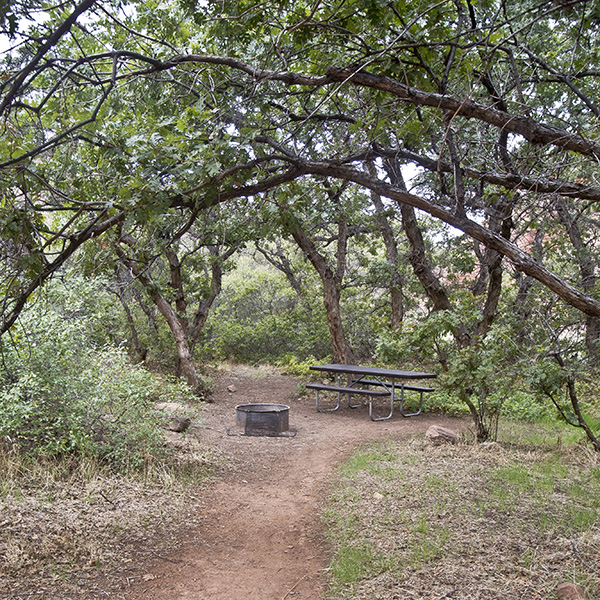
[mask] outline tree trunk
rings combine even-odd
[[[318,251],[314,243],[300,226],[296,225],[292,231],[292,236],[298,245],[316,269],[322,281],[324,292],[324,302],[329,330],[333,347],[333,363],[348,364],[356,364],[354,354],[346,340],[340,312],[340,294],[339,285],[343,276],[343,266],[345,256],[340,257],[340,245],[345,245],[345,238],[347,232],[342,231],[338,242],[338,266],[335,275],[322,255]]]
[[[187,336],[187,332],[174,309],[146,276],[140,270],[140,263],[129,258],[117,243],[115,250],[121,261],[131,270],[133,274],[144,287],[151,299],[165,319],[172,333],[176,345],[180,368],[188,383],[195,392],[201,392],[200,382],[192,358]],[[121,237],[120,241],[127,243],[132,248],[136,247],[137,241],[131,236],[127,235]]]
[[[403,227],[411,248],[409,259],[414,272],[434,306],[435,310],[444,310],[453,311],[452,305],[444,288],[434,273],[426,257],[424,240],[416,219],[414,207],[400,203]],[[454,332],[459,348],[466,347],[470,342],[470,335],[464,324],[460,323]]]
[[[188,334],[190,349],[193,350],[200,334],[208,318],[210,310],[214,302],[222,290],[223,263],[234,254],[237,248],[233,247],[229,248],[222,256],[219,256],[219,250],[215,245],[208,248],[212,259],[210,267],[211,273],[211,291],[207,296],[199,301],[198,306],[194,314],[193,322]]]
[[[164,252],[169,265],[170,275],[170,285],[173,290],[175,301],[175,305],[179,318],[180,322],[187,335],[188,327],[188,323],[186,315],[187,311],[187,304],[183,287],[183,281],[181,275],[181,263],[175,251],[169,248]]]
[[[390,288],[391,314],[390,325],[392,329],[399,329],[402,324],[404,314],[403,305],[403,282],[402,277],[399,271],[398,252],[395,236],[391,226],[385,214],[385,209],[380,195],[372,192],[371,196],[376,212],[376,217],[385,247],[387,260],[390,265],[392,270],[392,274],[390,282]]]
[[[477,334],[481,340],[486,336],[496,316],[502,288],[503,270],[502,264],[503,260],[503,255],[495,250],[487,247],[484,256],[484,266],[488,273],[488,282],[486,299],[482,314],[482,318],[478,326]],[[512,218],[513,202],[509,196],[504,196],[497,206],[496,213],[491,215],[489,226],[491,230],[506,239],[510,240],[513,224]]]
[[[478,442],[484,442],[488,440],[490,435],[490,431],[485,422],[483,410],[477,408],[470,398],[465,392],[460,394],[461,399],[468,407],[475,426],[476,436]]]
[[[573,206],[569,206],[564,198],[558,197],[555,201],[559,218],[564,225],[574,250],[574,255],[577,259],[581,281],[581,286],[585,293],[592,295],[597,287],[597,278],[595,272],[596,265],[589,249],[586,245],[578,223],[578,219],[571,212],[575,210]],[[600,319],[587,314],[586,323],[586,335],[585,339],[588,356],[593,363],[598,363],[600,359]]]
[[[150,288],[146,288],[151,298],[165,319],[171,331],[176,344],[181,370],[189,386],[196,392],[200,391],[200,383],[195,366],[193,362],[186,332],[176,313],[168,302],[157,290]]]
[[[324,303],[326,311],[328,325],[333,347],[333,362],[341,364],[355,364],[354,354],[346,342],[340,311],[340,293],[333,277],[321,276],[324,290]]]

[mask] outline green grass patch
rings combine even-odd
[[[350,476],[354,473],[359,473],[365,470],[374,473],[380,473],[387,472],[387,468],[391,462],[395,459],[395,451],[391,448],[389,444],[379,444],[365,447],[355,452],[349,460],[340,467],[342,474],[346,476]]]
[[[566,426],[564,422],[556,420],[548,420],[534,423],[501,419],[498,441],[506,445],[519,449],[529,449],[533,451],[552,451],[578,443],[586,443],[585,433],[580,429]]]

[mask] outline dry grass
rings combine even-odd
[[[552,598],[557,585],[565,581],[580,583],[592,596],[600,594],[600,460],[587,447],[581,446],[552,451],[507,449],[501,445],[482,446],[466,445],[435,447],[420,438],[410,442],[365,448],[342,468],[340,484],[334,492],[326,516],[336,554],[331,569],[332,581],[330,598],[385,600],[413,598],[438,600],[442,598],[501,600]]]
[[[284,369],[276,366],[264,364],[254,366],[252,365],[247,365],[226,361],[219,364],[215,369],[216,372],[223,372],[227,373],[231,376],[248,377],[255,379],[263,379],[275,375],[280,375]]]
[[[30,599],[59,600],[107,598],[109,590],[116,590],[128,578],[143,577],[136,563],[136,556],[168,552],[166,535],[177,523],[193,521],[195,498],[191,495],[194,487],[187,484],[201,482],[221,460],[214,452],[199,445],[192,436],[169,435],[170,446],[174,449],[174,456],[165,463],[150,465],[145,472],[129,476],[117,475],[89,460],[31,462],[6,452],[0,452],[0,599],[5,600]]]

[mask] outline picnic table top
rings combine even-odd
[[[347,373],[353,375],[357,375],[379,377],[394,379],[421,379],[434,378],[438,375],[434,373],[430,373],[372,367],[356,365],[336,364],[328,364],[324,365],[319,365],[311,366],[310,369],[318,371],[322,371],[336,373]]]

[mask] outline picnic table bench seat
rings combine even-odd
[[[362,395],[371,397],[375,396],[380,397],[392,395],[389,390],[371,390],[363,388],[349,387],[325,384],[310,383],[305,385],[307,388],[316,390],[316,407],[318,412],[332,412],[338,409],[340,405],[341,394],[348,394],[348,406],[351,408],[358,408],[361,404],[350,404],[349,395],[352,394]],[[324,409],[319,406],[319,391],[333,392],[338,394],[337,403],[334,408]]]
[[[314,384],[310,383],[305,386],[307,388],[324,391],[343,393],[347,393],[363,395],[384,396],[389,396],[391,392],[384,390],[371,390],[363,388],[348,387],[325,384]]]
[[[353,381],[353,385],[358,383],[370,385],[383,386],[390,387],[393,385],[398,388],[402,387],[404,390],[424,392],[430,392],[435,391],[435,388],[419,386],[403,384],[399,383],[392,384],[391,382],[382,382],[375,380],[361,380]]]

